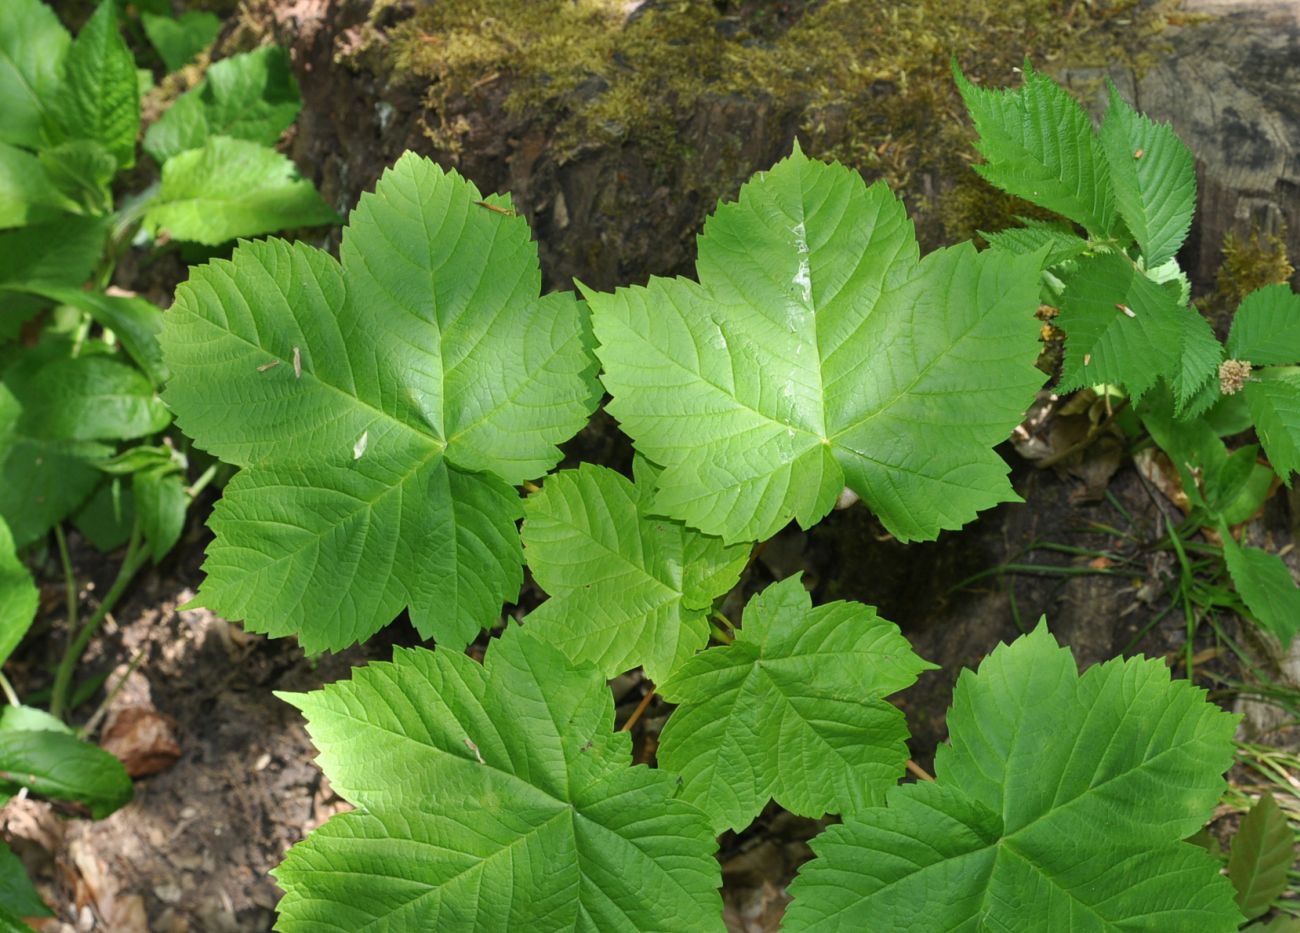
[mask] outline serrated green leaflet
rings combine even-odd
[[[53,11],[40,0],[8,0],[0,5],[0,114],[0,141],[35,149],[43,142],[42,127],[46,104],[61,81],[64,60],[72,40]]]
[[[1244,298],[1234,315],[1226,347],[1231,358],[1250,362],[1256,366],[1300,364],[1300,297],[1286,284],[1274,284],[1255,290]]]
[[[1287,647],[1300,629],[1300,591],[1283,559],[1258,548],[1241,546],[1232,537],[1225,524],[1221,529],[1224,558],[1234,586],[1251,614],[1262,627],[1273,635]]]
[[[118,31],[115,2],[103,0],[74,40],[66,57],[63,82],[50,99],[45,121],[46,144],[59,144],[70,140],[87,139],[101,143],[121,167],[131,167],[135,160],[135,146],[140,124],[139,89],[134,59]]]
[[[1264,792],[1244,818],[1232,841],[1227,871],[1237,891],[1237,903],[1248,920],[1265,914],[1288,886],[1288,871],[1294,867],[1296,859],[1296,842],[1286,815],[1277,804],[1271,794]]]
[[[660,764],[683,775],[683,795],[708,813],[715,831],[744,829],[772,798],[793,813],[817,818],[826,813],[856,813],[883,802],[885,791],[899,780],[907,757],[907,730],[902,713],[883,698],[912,684],[920,672],[933,666],[917,657],[894,625],[879,618],[872,607],[842,601],[815,608],[797,575],[767,588],[747,605],[741,630],[733,645],[710,649],[685,662],[658,690],[665,698],[679,705],[662,732],[658,753]]]
[[[1059,387],[1064,390],[1104,383],[1120,385],[1137,400],[1163,377],[1169,381],[1177,404],[1183,407],[1214,374],[1223,352],[1207,321],[1196,311],[1180,306],[1173,295],[1140,273],[1129,260],[1117,254],[1100,254],[1082,260],[1066,286],[1057,323],[1066,333],[1066,358]]]
[[[1026,61],[1020,90],[989,90],[972,85],[953,62],[954,77],[980,137],[975,146],[987,162],[973,167],[982,177],[1001,189],[1061,215],[1085,227],[1095,237],[1115,233],[1117,215],[1105,155],[1093,131],[1092,123],[1084,108],[1052,80],[1034,71]]]
[[[243,618],[253,630],[297,635],[308,650],[340,649],[375,632],[406,607],[420,633],[458,647],[469,642],[519,589],[522,557],[516,528],[522,505],[511,485],[542,475],[560,459],[556,445],[578,431],[597,400],[582,308],[568,293],[541,297],[537,254],[524,220],[480,207],[483,197],[471,184],[419,157],[406,155],[357,206],[342,239],[341,263],[316,249],[274,241],[242,244],[230,259],[195,269],[167,316],[161,344],[173,377],[165,394],[183,429],[203,448],[245,469],[228,487],[210,522],[217,538],[209,548],[200,600],[230,618]]]
[[[1300,366],[1264,368],[1253,373],[1244,391],[1254,425],[1265,452],[1274,469],[1285,482],[1290,483],[1290,474],[1300,469]]]
[[[541,493],[526,500],[523,533],[524,552],[534,578],[551,597],[527,617],[526,625],[571,658],[595,663],[607,677],[640,665],[656,684],[708,642],[707,612],[714,598],[732,589],[749,556],[748,546],[727,544],[672,521],[652,518],[645,513],[656,474],[639,460],[636,486],[612,470],[587,464],[549,476]]]
[[[295,165],[286,156],[257,143],[222,136],[210,137],[201,148],[183,152],[164,163],[160,192],[145,214],[144,223],[150,230],[183,239],[216,246],[237,237],[252,236],[284,229],[335,223],[339,217],[322,199],[310,181],[301,178]]]
[[[575,666],[553,648],[524,631],[514,629],[489,647],[483,666],[449,650],[398,649],[392,663],[371,663],[347,680],[310,694],[284,697],[304,711],[323,768],[337,791],[359,809],[333,818],[290,851],[274,875],[285,892],[276,929],[286,932],[317,929],[502,930],[722,930],[714,837],[701,811],[677,798],[673,776],[631,764],[631,741],[627,733],[613,733],[613,703],[603,676],[591,665]]]
[[[745,185],[738,202],[720,205],[699,240],[698,281],[658,279],[610,294],[589,294],[606,387],[614,397],[609,408],[646,458],[662,466],[654,509],[730,542],[768,538],[793,518],[806,528],[826,515],[844,486],[854,489],[899,539],[929,538],[969,521],[980,509],[1017,498],[1006,479],[1007,467],[991,450],[1015,426],[1042,380],[1032,364],[1037,354],[1037,283],[1041,257],[975,250],[967,244],[922,258],[904,208],[881,182],[868,189],[859,175],[842,166],[813,162],[797,152]]]
[[[1080,931],[1159,930],[1163,933],[1228,933],[1241,923],[1230,884],[1206,850],[1182,841],[1213,813],[1234,755],[1231,741],[1237,719],[1206,702],[1203,691],[1171,678],[1163,660],[1113,660],[1078,675],[1072,658],[1041,625],[1034,633],[993,651],[976,674],[962,672],[948,718],[951,745],[938,748],[935,782],[899,786],[888,794],[888,805],[846,819],[811,843],[818,857],[804,866],[790,890],[795,900],[786,913],[785,929]]]
[[[143,147],[160,164],[186,150],[201,148],[212,136],[225,136],[271,146],[295,119],[301,107],[299,89],[291,71],[287,53],[279,47],[267,46],[248,53],[232,56],[212,65],[199,85],[181,96],[146,133]]]
[[[1148,268],[1157,267],[1174,257],[1186,236],[1195,210],[1196,186],[1192,155],[1168,124],[1157,123],[1138,113],[1122,99],[1112,83],[1110,87],[1110,103],[1101,127],[1099,138],[1106,160],[1118,210],[1136,241]]]
[[[220,30],[220,21],[215,14],[204,11],[188,11],[177,17],[155,15],[147,12],[142,15],[142,24],[147,37],[158,53],[168,71],[177,71],[213,42]]]
[[[1054,223],[1028,218],[1017,218],[1024,226],[1011,228],[998,232],[980,231],[980,235],[994,247],[1011,251],[1018,254],[1034,254],[1046,248],[1047,252],[1042,264],[1047,268],[1079,256],[1087,249],[1088,243],[1063,224]]]
[[[30,627],[35,617],[38,603],[38,593],[30,573],[17,556],[12,535],[6,523],[0,517],[0,667],[4,664]]]

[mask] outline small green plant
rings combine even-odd
[[[1300,629],[1300,592],[1280,557],[1236,542],[1231,529],[1253,516],[1269,493],[1274,473],[1287,484],[1300,463],[1300,296],[1283,285],[1266,286],[1247,295],[1236,310],[1225,348],[1204,319],[1189,303],[1190,286],[1175,257],[1193,218],[1196,188],[1192,156],[1170,127],[1135,112],[1111,86],[1109,107],[1098,131],[1083,108],[1059,86],[1026,64],[1020,89],[999,91],[975,87],[953,65],[958,83],[980,137],[977,146],[986,161],[975,168],[990,183],[1064,219],[1060,223],[1027,219],[1022,227],[984,234],[994,249],[1020,255],[1045,253],[1041,300],[1061,310],[1053,322],[1067,335],[1059,390],[1105,385],[1125,391],[1143,428],[1171,458],[1194,509],[1180,530],[1180,540],[1205,527],[1219,534],[1228,573],[1250,616],[1286,646]],[[1261,445],[1245,444],[1230,451],[1221,439],[1253,428]]]
[[[283,50],[267,48],[216,63],[196,88],[181,96],[144,137],[144,151],[158,163],[159,182],[127,193],[124,171],[137,165],[141,87],[146,81],[121,34],[114,0],[103,1],[74,39],[40,0],[8,0],[0,6],[0,665],[11,655],[36,615],[35,590],[17,552],[33,552],[52,534],[66,582],[68,642],[54,673],[47,714],[23,704],[1,676],[8,705],[0,719],[0,796],[20,789],[75,802],[97,818],[128,801],[132,785],[119,762],[72,732],[62,720],[93,691],[74,691],[77,664],[95,633],[142,568],[167,556],[182,534],[188,507],[218,473],[218,465],[192,451],[157,393],[168,375],[157,340],[163,313],[148,300],[110,288],[118,261],[131,245],[161,248],[170,240],[218,246],[235,237],[334,222],[338,217],[272,144],[295,118],[301,103]],[[90,615],[84,618],[65,530],[69,521],[104,552],[126,546],[116,578]],[[169,68],[183,64],[213,41],[216,18],[195,13],[175,22],[155,8],[144,17],[144,29]],[[37,916],[44,911],[6,849],[0,857],[0,917]]]
[[[700,237],[699,281],[653,279],[646,287],[541,297],[535,247],[508,203],[408,153],[362,199],[343,234],[340,261],[305,246],[258,242],[197,270],[179,292],[160,341],[172,376],[164,397],[196,443],[241,468],[215,512],[200,601],[261,631],[295,635],[313,651],[365,639],[404,608],[438,650],[408,649],[319,692],[285,697],[304,711],[330,781],[358,809],[329,821],[289,853],[275,875],[284,892],[278,928],[720,929],[716,833],[748,825],[771,798],[798,814],[844,816],[797,881],[787,929],[901,928],[919,916],[925,929],[994,925],[1031,930],[1080,923],[1112,929],[1157,915],[1160,930],[1235,931],[1242,917],[1213,856],[1181,840],[1203,826],[1222,793],[1235,721],[1155,660],[1116,661],[1080,675],[1043,626],[962,677],[950,719],[954,749],[939,756],[939,784],[896,788],[907,762],[905,718],[887,699],[930,667],[872,607],[842,602],[814,607],[798,577],[772,584],[749,603],[738,626],[716,608],[742,577],[755,540],[823,517],[848,486],[901,538],[932,537],[1015,495],[993,450],[1035,395],[1040,273],[1048,251],[976,250],[968,243],[922,258],[903,208],[885,187],[795,152],[719,208]],[[661,735],[658,769],[631,767],[629,736],[615,727],[607,677],[642,666],[675,709]],[[637,443],[632,480],[593,464],[545,475],[597,402],[596,359],[615,414]],[[482,665],[462,653],[517,591],[521,558],[551,598],[488,644]],[[954,892],[936,907],[934,883]]]

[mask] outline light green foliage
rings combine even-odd
[[[549,476],[541,493],[526,500],[523,533],[524,553],[534,578],[551,597],[527,617],[526,626],[574,660],[594,662],[607,677],[641,665],[656,684],[708,642],[707,614],[715,598],[733,588],[749,556],[749,547],[725,543],[669,520],[652,518],[648,513],[656,472],[641,459],[636,462],[636,486],[612,470],[587,464]]]
[[[1168,124],[1155,122],[1137,112],[1120,97],[1111,83],[1109,106],[1100,130],[1099,139],[1105,155],[1117,208],[1137,243],[1147,268],[1153,269],[1173,258],[1186,237],[1195,209],[1196,191],[1194,165],[1191,153]]]
[[[804,866],[790,890],[795,900],[786,913],[785,929],[975,930],[994,929],[1011,931],[1157,929],[1165,933],[1228,933],[1241,922],[1229,881],[1219,874],[1217,860],[1203,849],[1182,841],[1209,819],[1224,787],[1223,773],[1232,762],[1232,738],[1236,719],[1206,702],[1203,691],[1173,680],[1163,660],[1113,660],[1078,675],[1073,658],[1041,625],[1034,633],[993,651],[976,674],[962,672],[948,719],[951,745],[938,748],[935,782],[900,786],[888,794],[888,806],[848,817],[812,842],[817,858]]]
[[[336,223],[339,217],[322,199],[311,182],[302,178],[289,158],[260,144],[222,136],[214,136],[200,148],[175,155],[164,164],[160,192],[144,216],[146,228],[178,238],[216,246],[238,236],[252,236],[286,228]]]
[[[979,254],[967,244],[921,257],[905,210],[882,183],[869,188],[849,168],[810,161],[799,151],[745,185],[737,203],[723,204],[707,223],[699,242],[698,283],[683,279],[651,279],[648,285],[588,296],[613,413],[644,456],[663,467],[653,508],[730,542],[768,538],[793,518],[805,528],[826,515],[845,485],[855,490],[900,540],[927,538],[971,520],[980,509],[1017,498],[1006,479],[1007,467],[991,449],[1017,423],[1042,380],[1035,369],[1038,256],[1017,257],[998,250]]]
[[[121,167],[131,167],[135,160],[135,146],[140,124],[138,84],[134,59],[120,35],[113,0],[102,0],[96,12],[78,34],[66,56],[63,82],[51,93],[45,124],[45,145],[56,145],[70,140],[87,139],[101,143]]]
[[[12,535],[7,525],[0,517],[0,667],[8,659],[30,627],[35,615],[38,604],[38,592],[29,572],[17,556]]]
[[[1294,867],[1296,859],[1295,840],[1286,816],[1271,795],[1265,791],[1246,815],[1232,841],[1227,873],[1237,891],[1237,903],[1248,920],[1265,914],[1288,886],[1288,871]]]
[[[524,220],[480,207],[483,196],[462,178],[408,153],[360,201],[343,236],[340,263],[318,249],[275,241],[242,244],[230,259],[199,267],[179,290],[161,336],[166,362],[174,375],[165,395],[183,429],[204,449],[245,469],[229,486],[210,523],[215,532],[199,601],[276,636],[295,632],[307,650],[338,649],[374,633],[407,606],[421,634],[460,647],[497,618],[501,602],[514,596],[521,581],[516,484],[543,474],[559,460],[558,444],[579,430],[597,400],[582,309],[569,293],[541,297],[537,253]]]
[[[1228,357],[1257,366],[1242,388],[1262,445],[1275,470],[1289,484],[1291,474],[1300,468],[1300,365],[1300,329],[1300,297],[1285,285],[1270,285],[1248,294],[1235,314],[1227,343]]]
[[[1067,334],[1060,388],[1071,389],[1102,383],[1120,385],[1136,400],[1163,378],[1172,388],[1180,416],[1198,415],[1214,400],[1210,385],[1223,352],[1206,320],[1187,306],[1189,284],[1173,258],[1185,239],[1196,203],[1193,157],[1167,124],[1158,124],[1135,112],[1111,86],[1109,107],[1098,134],[1084,109],[1055,83],[1026,65],[1021,88],[996,92],[971,85],[954,65],[955,77],[980,136],[977,148],[987,161],[974,167],[992,184],[1083,226],[1087,239],[1060,227],[1033,220],[1020,229],[984,235],[994,247],[1023,254],[1036,246],[1049,247],[1042,298],[1062,311],[1054,323]]]
[[[5,0],[0,6],[0,115],[0,142],[35,149],[41,142],[46,103],[61,82],[65,57],[72,40],[51,9],[39,0]]]
[[[93,140],[77,139],[40,150],[38,157],[51,183],[78,206],[81,212],[94,216],[108,214],[112,208],[111,182],[117,170],[117,163],[113,155],[100,143]]]
[[[75,209],[76,204],[57,188],[36,156],[19,148],[0,142],[0,229],[15,227],[51,220],[66,211]]]
[[[145,150],[160,163],[184,151],[202,147],[210,137],[219,135],[270,145],[274,144],[297,116],[301,106],[298,87],[290,69],[287,53],[279,47],[267,46],[248,53],[236,55],[213,64],[199,85],[182,95],[147,132],[144,143]]]
[[[147,12],[142,14],[142,24],[146,35],[163,61],[168,71],[176,71],[188,63],[200,52],[213,42],[220,30],[220,21],[215,14],[204,11],[188,11],[177,17],[155,15]]]
[[[1197,312],[1179,304],[1171,293],[1150,280],[1121,255],[1108,253],[1080,260],[1077,272],[1068,280],[1056,323],[1067,333],[1067,355],[1059,387],[1069,389],[1101,383],[1122,384],[1134,399],[1141,397],[1163,376],[1169,383],[1180,406],[1185,404],[1214,373],[1223,353],[1209,325]]]
[[[684,797],[708,813],[715,831],[744,829],[772,798],[789,811],[814,818],[827,813],[853,814],[878,805],[903,772],[908,734],[902,713],[883,698],[913,684],[918,673],[933,666],[917,657],[895,626],[879,618],[872,607],[842,601],[815,608],[797,575],[767,588],[747,605],[742,627],[733,645],[712,648],[686,661],[659,689],[664,698],[680,705],[662,732],[658,754],[661,765],[682,775]]]
[[[631,765],[631,737],[613,731],[613,703],[603,676],[592,665],[575,665],[529,632],[513,629],[489,647],[482,666],[450,650],[398,649],[393,661],[356,669],[351,679],[310,694],[284,697],[304,711],[324,769],[336,791],[359,809],[332,818],[290,851],[274,875],[284,891],[277,929],[286,932],[317,929],[526,930],[722,930],[714,837],[702,812],[678,798],[671,774]]]
[[[987,162],[974,166],[977,172],[996,187],[1073,220],[1098,237],[1115,233],[1117,215],[1106,156],[1084,108],[1049,78],[1034,71],[1027,61],[1024,66],[1022,87],[1017,90],[994,90],[979,88],[968,81],[954,63],[954,77],[979,134],[976,148]]]
[[[26,290],[25,286],[58,285],[77,286],[88,278],[102,254],[108,227],[107,219],[65,215],[57,219],[0,233],[0,290],[12,288]]]

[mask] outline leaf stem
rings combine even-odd
[[[906,762],[906,769],[917,778],[929,782],[934,782],[935,778],[926,771],[913,760],[909,758]]]
[[[195,482],[184,490],[192,502],[212,481],[216,477],[218,464],[213,462],[195,481]]]
[[[125,592],[139,570],[148,561],[148,550],[142,547],[142,532],[138,516],[133,524],[126,552],[116,578],[100,605],[71,640],[58,666],[51,694],[51,714],[61,719],[64,713],[75,668],[94,634]]]
[[[67,624],[70,635],[76,631],[78,620],[78,609],[77,586],[75,575],[71,562],[65,534],[61,523],[56,523],[53,528],[64,577],[67,608]]]
[[[12,706],[20,706],[21,703],[9,680],[0,672],[0,691],[2,691],[8,703]]]
[[[626,732],[630,731],[639,720],[656,694],[657,688],[652,686],[642,699],[619,731]]]

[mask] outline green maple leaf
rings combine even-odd
[[[1171,679],[1164,660],[1116,659],[1078,674],[1072,657],[1041,625],[1034,633],[993,651],[977,673],[962,672],[948,718],[951,744],[938,749],[935,781],[899,786],[888,793],[888,805],[848,817],[812,842],[817,858],[805,865],[792,886],[785,930],[835,929],[1157,931],[1199,933],[1234,932],[1242,920],[1216,858],[1184,841],[1211,816],[1224,786],[1223,773],[1233,762],[1232,738],[1237,719],[1207,702],[1204,691]]]
[[[304,711],[323,768],[337,792],[359,809],[332,818],[289,852],[274,875],[284,891],[277,929],[286,932],[317,929],[502,930],[722,930],[714,837],[702,812],[677,797],[673,776],[631,764],[631,736],[613,732],[613,703],[603,675],[589,664],[573,665],[558,651],[525,631],[514,629],[489,647],[482,666],[449,650],[398,649],[392,663],[371,663],[347,680],[310,694],[284,697]]]
[[[592,661],[609,677],[640,665],[656,684],[708,642],[707,614],[715,598],[733,588],[751,551],[746,545],[729,545],[670,520],[654,519],[647,514],[656,472],[642,460],[636,461],[636,486],[612,470],[587,464],[549,476],[541,493],[526,501],[523,540],[526,560],[536,580],[551,597],[527,617],[526,625],[575,660]]]
[[[524,220],[479,206],[484,197],[463,178],[408,153],[360,200],[343,235],[340,263],[318,249],[275,241],[241,244],[231,258],[195,269],[167,315],[161,341],[172,378],[164,397],[197,445],[242,468],[209,520],[214,532],[199,601],[274,636],[296,633],[307,650],[338,649],[372,634],[407,607],[420,633],[461,647],[498,617],[501,602],[514,597],[521,582],[517,484],[547,472],[561,457],[556,445],[578,431],[597,400],[582,308],[569,293],[542,296],[537,254]]]
[[[744,828],[772,798],[791,812],[816,818],[826,813],[854,813],[879,804],[904,771],[908,733],[902,713],[883,698],[912,684],[920,671],[935,667],[917,657],[895,626],[879,618],[872,607],[841,601],[814,608],[797,575],[769,587],[748,603],[740,632],[733,645],[712,648],[683,663],[659,688],[661,695],[679,705],[662,732],[658,754],[662,766],[683,774],[685,798],[708,812],[715,830]]]
[[[942,529],[959,527],[982,509],[1017,498],[1006,479],[1007,467],[991,449],[1015,426],[1043,380],[1032,364],[1036,357],[1039,255],[1017,256],[999,249],[978,253],[968,243],[921,258],[906,211],[882,182],[868,188],[852,170],[809,160],[798,151],[744,186],[736,203],[723,204],[709,220],[699,241],[698,281],[652,278],[647,286],[588,295],[612,412],[646,458],[662,466],[654,509],[730,542],[768,538],[793,518],[806,528],[827,514],[845,485],[856,491],[898,539],[932,538]]]

